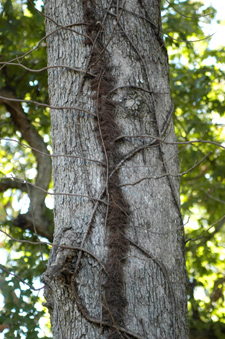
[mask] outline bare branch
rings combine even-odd
[[[80,155],[76,155],[58,154],[48,154],[28,145],[21,142],[15,139],[7,138],[1,138],[0,136],[0,140],[10,141],[15,142],[19,144],[25,148],[28,148],[34,151],[44,155],[52,158],[63,157],[68,158],[72,158],[77,159],[75,158],[83,159],[87,161],[94,162],[101,164],[102,166],[106,166],[105,163],[101,162],[101,161],[84,157]]]
[[[119,86],[115,88],[114,88],[109,92],[107,96],[108,96],[112,93],[120,89],[129,88],[133,89],[137,89],[145,92],[148,93],[153,94],[151,93],[156,94],[166,94],[170,95],[170,93],[168,92],[152,92],[144,88],[138,86],[132,85],[125,85],[123,86]]]
[[[57,106],[52,106],[42,103],[30,100],[15,99],[2,96],[0,96],[0,100],[1,98],[3,101],[2,103],[10,102],[25,103],[32,103],[38,106],[43,107],[44,107],[56,110],[65,110],[63,109],[70,110],[77,110],[83,112],[84,112],[95,117],[97,115],[93,113],[84,109],[78,108],[80,107],[63,106],[61,107]]]
[[[49,69],[64,68],[75,72],[84,73],[90,76],[95,77],[95,75],[89,72],[87,74],[86,71],[79,68],[75,68],[71,66],[61,65],[48,66],[40,69],[33,69],[29,68],[24,65],[20,63],[6,62],[0,62],[0,65],[7,66],[5,65],[12,66],[16,66],[21,67],[30,72],[38,73],[41,72],[45,71]]]
[[[104,266],[101,262],[94,254],[87,250],[81,247],[73,246],[60,245],[49,242],[43,242],[37,241],[39,242],[34,242],[26,240],[23,240],[17,239],[13,237],[6,232],[2,230],[0,230],[0,232],[4,234],[11,239],[16,242],[22,243],[26,243],[34,245],[48,245],[54,247],[65,249],[67,249],[79,251],[85,252],[87,254],[93,257],[99,264],[103,269],[105,272],[105,268]]]
[[[89,39],[93,44],[93,42],[88,35],[83,34],[72,29],[69,27],[78,26],[85,26],[89,24],[85,22],[84,22],[69,24],[71,25],[66,25],[66,26],[58,24],[54,19],[38,10],[34,5],[31,0],[28,0],[34,9],[42,16],[52,22],[57,26],[61,28],[62,29],[68,30],[73,32],[79,35],[81,35]]]
[[[188,42],[192,43],[202,41],[208,39],[214,35],[216,33],[213,33],[213,34],[206,37],[206,38],[195,40],[178,40],[174,38],[169,35],[164,31],[162,30],[163,33],[173,40],[180,42]],[[141,18],[149,23],[150,23],[151,26],[155,29],[157,28],[154,23],[149,20],[149,19],[145,17],[132,12],[125,9],[126,12],[130,14],[135,15],[137,17]],[[116,15],[110,12],[107,13],[113,16],[115,16]],[[207,16],[213,14],[211,13],[204,15],[200,15],[203,16]],[[182,15],[182,14],[178,12],[178,13]],[[121,8],[120,6],[119,8]]]
[[[21,278],[21,277],[14,273],[10,271],[4,266],[1,263],[0,265],[0,269],[1,269],[9,274],[14,276],[21,282],[27,285],[27,287],[28,285],[30,289],[36,291],[42,290],[45,287],[43,286],[40,288],[36,289],[31,285]],[[0,231],[2,232],[1,229]]]
[[[225,145],[224,147],[223,145],[212,141],[200,139],[195,139],[197,140],[179,142],[166,141],[166,140],[155,136],[147,135],[122,135],[115,139],[115,141],[118,141],[125,138],[147,138],[154,139],[160,141],[160,143],[162,143],[170,145],[185,145],[197,143],[205,143],[214,145],[219,147],[223,149],[225,149]]]
[[[209,16],[213,14],[213,12],[206,14],[199,14],[195,16],[187,16],[182,13],[183,12],[178,11],[174,5],[170,2],[167,0],[166,0],[167,2],[177,13],[186,18],[194,19],[197,18]]]
[[[213,34],[209,35],[206,37],[201,39],[193,40],[179,40],[174,38],[164,31],[162,29],[163,34],[164,34],[169,38],[172,40],[179,42],[192,43],[198,42],[202,41],[207,40],[212,37],[215,33],[215,31]]]
[[[19,189],[23,192],[27,192],[27,187],[25,183],[17,181],[15,181],[10,178],[2,178],[4,177],[0,178],[0,192],[3,192],[7,190],[8,189]]]
[[[202,159],[196,164],[194,165],[189,169],[188,170],[181,173],[176,174],[166,173],[156,177],[151,176],[149,177],[144,177],[133,183],[127,183],[120,185],[120,187],[129,186],[133,186],[140,183],[141,182],[145,180],[155,180],[160,179],[167,176],[176,177],[180,177],[189,173],[194,169],[200,165],[209,155],[213,153],[211,150],[203,159]]]
[[[63,26],[56,29],[50,33],[45,36],[40,40],[39,41],[35,47],[24,54],[23,55],[10,60],[6,63],[4,63],[2,67],[1,66],[0,71],[5,67],[7,63],[10,63],[15,61],[20,62],[18,61],[22,59],[33,52],[38,49],[42,42],[50,36],[62,29],[67,29],[72,31],[78,34],[82,35],[84,34],[79,33],[68,28],[65,26]],[[86,39],[88,36],[84,35]],[[71,25],[68,26],[69,28]]]
[[[142,150],[150,147],[157,146],[160,144],[155,141],[157,140],[153,140],[153,141],[146,145],[143,145],[138,147],[134,149],[125,156],[123,158],[116,166],[110,174],[109,177],[110,178],[127,160],[131,159],[134,155]]]
[[[209,198],[214,200],[223,204],[225,204],[225,201],[222,200],[215,197],[214,197],[208,193],[203,189],[201,189]]]
[[[124,11],[127,13],[137,17],[145,20],[155,29],[157,29],[157,26],[154,24],[156,23],[154,23],[147,18],[132,11],[127,10],[129,9],[124,8]],[[117,16],[113,13],[104,9],[109,15],[116,17]],[[122,7],[120,6],[117,8],[122,9]]]
[[[80,197],[101,202],[106,205],[108,205],[106,201],[96,198],[85,195],[79,194],[71,193],[55,192],[57,193],[50,192],[29,182],[25,180],[19,180],[19,182],[22,182],[28,184],[28,185],[33,187],[43,192],[47,195],[58,196],[67,196]],[[12,176],[11,176],[14,180],[18,180],[18,179]]]
[[[185,241],[185,243],[189,242],[190,241],[194,241],[198,240],[204,236],[210,229],[220,222],[225,219],[225,214],[223,217],[214,223],[209,227],[208,227],[206,231],[202,233],[199,237],[195,238],[190,238]]]
[[[8,64],[14,61],[18,61],[26,56],[30,54],[37,49],[38,49],[42,42],[50,36],[58,31],[62,29],[70,31],[82,36],[90,40],[93,45],[93,42],[89,36],[85,34],[83,34],[70,28],[70,27],[77,26],[87,25],[87,23],[83,22],[78,23],[74,23],[69,25],[64,26],[59,24],[53,20],[53,19],[39,11],[32,3],[30,0],[31,5],[35,8],[35,9],[38,13],[47,18],[59,27],[50,33],[45,36],[40,40],[39,41],[36,47],[22,55],[22,56],[14,58],[7,62],[4,62],[2,68],[1,66],[0,70]]]

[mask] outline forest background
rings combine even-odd
[[[221,31],[218,25],[213,38],[207,36],[214,32],[216,11],[207,1],[164,1],[162,3],[162,18],[165,43],[169,53],[171,91],[174,104],[174,121],[178,140],[181,169],[181,200],[185,226],[187,266],[189,279],[188,300],[189,319],[191,338],[225,338],[225,310],[224,301],[225,279],[225,230],[224,149],[225,123],[224,112],[225,104],[224,95],[225,48],[219,45],[219,39],[223,44]],[[41,72],[36,71],[46,67],[46,43],[44,38],[45,34],[42,2],[3,0],[0,6],[0,134],[1,142],[0,155],[1,191],[0,210],[1,231],[11,235],[11,239],[2,232],[0,236],[1,266],[0,288],[1,288],[0,338],[51,338],[49,319],[44,306],[42,290],[34,291],[31,287],[38,289],[42,286],[39,280],[47,263],[50,246],[35,246],[31,243],[15,241],[15,239],[33,242],[37,241],[36,234],[20,223],[20,216],[27,213],[29,206],[28,188],[25,182],[36,184],[37,166],[35,155],[29,147],[25,147],[28,143],[14,122],[10,113],[2,98],[6,89],[11,91],[14,97],[27,101],[22,104],[23,109],[29,118],[30,122],[42,138],[47,148],[51,153],[50,124],[49,109],[33,102],[48,103],[47,76],[46,69]],[[38,237],[39,241],[50,241],[53,228],[53,196],[47,195],[45,200],[46,208],[46,216],[49,221],[51,231],[49,237]],[[52,181],[49,188],[49,193],[53,192]],[[25,58],[19,58],[30,51]],[[32,4],[36,5],[40,12],[35,9]],[[218,7],[220,14],[225,12]],[[217,42],[209,43],[212,38]]]

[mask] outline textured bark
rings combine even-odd
[[[160,5],[159,0],[116,2],[47,0],[44,12],[56,22],[46,19],[46,29],[47,35],[57,28],[55,22],[65,27],[52,34],[47,40],[48,48],[48,65],[63,65],[79,68],[80,73],[57,68],[49,70],[49,92],[51,105],[80,107],[96,116],[76,110],[51,111],[53,154],[65,154],[65,157],[53,158],[54,191],[66,193],[55,197],[55,221],[54,244],[84,248],[92,253],[98,260],[86,252],[69,249],[54,248],[51,252],[48,268],[44,276],[47,305],[50,312],[54,339],[75,338],[113,338],[184,339],[188,338],[186,319],[186,277],[183,227],[179,203],[179,179],[169,174],[179,174],[177,146],[161,143],[153,137],[176,141],[171,118],[173,107],[169,93],[168,64],[167,55],[161,36]],[[72,26],[78,22],[87,24]],[[88,70],[88,75],[84,76],[84,70]]]

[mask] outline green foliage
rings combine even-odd
[[[0,331],[4,330],[4,338],[22,338],[37,339],[40,332],[39,321],[43,316],[44,310],[41,304],[43,300],[43,291],[33,291],[29,286],[18,280],[16,276],[10,275],[7,271],[15,274],[31,286],[40,287],[40,276],[44,272],[48,257],[49,247],[42,246],[42,256],[40,251],[40,247],[25,243],[17,243],[1,235],[1,244],[3,256],[6,262],[2,261],[5,265],[0,267],[1,277],[1,289],[4,305],[0,314]],[[7,0],[1,2],[0,9],[1,13],[0,22],[0,62],[11,61],[17,63],[22,62],[27,68],[38,69],[46,67],[46,44],[44,40],[37,49],[34,49],[45,34],[44,19],[31,5],[28,1],[15,1]],[[19,99],[29,99],[46,103],[48,99],[47,84],[47,72],[31,72],[19,66],[5,65],[1,71],[0,90],[4,88],[11,90]],[[2,177],[13,175],[18,178],[28,178],[32,183],[36,173],[35,169],[36,165],[34,156],[29,148],[24,148],[18,143],[2,140],[0,152],[1,162],[0,169]],[[20,240],[37,241],[37,237],[26,231],[12,225],[11,220],[17,215],[18,211],[24,204],[28,206],[27,194],[15,189],[11,189],[1,194],[1,211],[0,215],[2,230],[6,231],[13,237]],[[49,143],[50,125],[49,112],[29,102],[29,104],[23,104],[24,111],[29,115],[29,119],[42,137]],[[4,106],[0,106],[0,138],[12,138],[26,145],[26,142],[21,138],[21,134],[13,123],[9,114]],[[33,49],[33,53],[23,56],[28,52]],[[7,268],[6,272],[3,267]]]
[[[225,256],[224,240],[225,236],[224,220],[219,221],[224,215],[225,194],[224,187],[224,149],[205,143],[199,143],[184,147],[180,146],[181,173],[188,170],[210,152],[212,152],[201,164],[181,179],[181,198],[183,215],[190,218],[186,226],[186,239],[202,237],[195,241],[189,241],[186,247],[188,272],[192,288],[189,292],[189,310],[191,334],[194,338],[201,334],[208,338],[224,338],[225,332],[224,316],[225,310],[223,305],[224,297],[224,280],[221,282],[219,292],[215,298],[217,282],[224,276],[225,270],[224,260]],[[171,91],[175,107],[175,125],[178,141],[184,142],[190,140],[202,139],[222,144],[224,140],[224,127],[225,123],[224,116],[225,107],[224,92],[224,71],[222,67],[225,55],[224,49],[212,50],[208,49],[208,39],[196,43],[178,42],[167,37],[166,39],[170,60]],[[177,14],[167,1],[165,5],[169,11],[165,11],[164,21],[164,31],[177,40],[197,40],[205,38],[202,28],[203,23],[209,23],[215,14],[215,10],[209,8],[201,11],[202,5],[200,1],[196,2],[183,1],[176,5],[172,0],[172,4],[180,13],[193,18],[189,19]],[[210,15],[202,18],[195,16],[199,12],[203,14],[210,13]],[[207,233],[204,233],[208,227],[218,221]],[[191,282],[196,281],[195,286]]]
[[[199,239],[187,242],[187,265],[190,283],[188,291],[188,303],[191,333],[194,339],[202,334],[207,338],[223,339],[225,331],[224,317],[225,311],[223,303],[224,294],[225,252],[224,245],[225,239],[224,220],[219,221],[224,215],[225,194],[224,185],[224,150],[212,144],[199,142],[185,147],[179,146],[181,165],[181,172],[185,172],[211,152],[202,163],[181,179],[181,189],[182,210],[185,220],[190,218],[185,228],[186,238]],[[225,49],[209,50],[207,39],[192,44],[188,41],[204,39],[203,24],[209,24],[216,14],[213,8],[204,9],[201,1],[182,1],[178,2],[164,0],[162,5],[164,38],[169,52],[171,89],[175,108],[174,120],[178,141],[184,142],[188,140],[203,139],[221,144],[224,140],[224,72],[222,65],[225,61]],[[15,64],[22,61],[27,68],[38,69],[46,67],[46,43],[44,39],[36,50],[37,43],[44,37],[44,19],[31,5],[28,1],[2,0],[0,7],[0,62],[14,60]],[[2,324],[10,326],[4,330],[4,338],[38,338],[39,322],[43,315],[43,310],[40,306],[41,294],[33,291],[26,285],[0,267],[1,275],[1,290],[4,303],[0,317],[0,330]],[[6,259],[5,265],[8,271],[13,272],[30,285],[40,287],[39,278],[44,271],[49,249],[42,245],[43,261],[40,252],[40,247],[25,243],[20,243],[1,237],[1,247]],[[34,73],[18,66],[6,65],[1,69],[0,89],[5,88],[12,90],[18,98],[38,101],[46,103],[48,99],[47,92],[47,72]],[[26,177],[32,182],[34,177],[35,159],[31,151],[12,141],[2,141],[0,152],[1,162],[0,169],[2,177],[11,174],[22,179]],[[37,241],[36,236],[18,227],[13,226],[11,220],[22,206],[27,195],[15,189],[11,189],[2,194],[0,209],[0,217],[2,228],[15,238],[20,240]],[[33,125],[48,144],[49,142],[50,119],[48,111],[31,103],[22,105]],[[1,104],[0,109],[0,138],[14,138],[25,143],[7,111]],[[218,221],[208,232],[204,233],[208,227]],[[32,54],[23,55],[33,49]],[[202,17],[198,13],[210,15]]]
[[[42,245],[41,252],[39,246],[34,246],[28,243],[20,243],[10,240],[5,243],[5,250],[9,251],[6,267],[1,265],[0,270],[2,271],[1,278],[1,289],[4,296],[4,303],[5,305],[1,312],[0,319],[0,324],[8,325],[9,327],[5,334],[5,338],[37,338],[39,333],[38,326],[39,319],[43,316],[44,312],[36,305],[41,302],[40,295],[40,291],[34,291],[30,288],[33,286],[40,288],[39,278],[44,271],[47,263],[49,249]],[[36,236],[32,236],[29,231],[23,232],[21,229],[9,226],[10,235],[18,239],[25,240],[33,242],[37,240]],[[16,276],[10,274],[7,272],[13,272]],[[21,278],[23,282],[19,281],[17,277]]]
[[[11,61],[18,64],[22,62],[25,67],[35,70],[46,67],[46,42],[44,41],[36,48],[39,41],[45,36],[44,19],[30,4],[28,1],[19,2],[7,0],[2,2],[2,13],[0,21],[0,62]],[[7,88],[13,90],[17,97],[23,99],[29,99],[42,102],[48,102],[47,81],[47,75],[46,71],[33,73],[21,67],[8,64],[1,69],[2,74],[0,88]],[[28,115],[29,113],[29,118],[37,129],[42,135],[49,132],[49,127],[50,121],[49,114],[41,108],[36,106],[32,102],[23,106]],[[8,131],[8,127],[15,130],[10,119],[10,116],[6,114],[4,118],[4,129],[0,136],[9,135]],[[34,51],[28,55],[27,53],[32,50]]]

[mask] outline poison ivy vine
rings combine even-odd
[[[1,194],[0,211],[1,229],[17,239],[37,242],[37,233],[51,241],[53,217],[51,199],[43,197],[44,206],[42,218],[46,223],[46,228],[41,232],[37,222],[37,230],[33,229],[27,217],[28,212],[32,218],[31,205],[28,200],[33,196],[24,182],[24,178],[32,184],[36,184],[36,176],[40,168],[35,151],[24,146],[30,144],[19,124],[18,120],[12,118],[12,104],[1,98],[7,94],[22,100],[31,100],[37,102],[48,103],[47,78],[46,70],[37,71],[46,67],[46,49],[44,25],[44,17],[33,7],[34,1],[2,0],[0,7],[0,67],[1,71],[0,84],[0,131],[1,145],[0,152],[1,162],[0,169],[1,173],[0,190]],[[224,207],[225,201],[224,178],[224,150],[211,143],[198,143],[179,146],[181,167],[181,174],[193,167],[193,169],[181,178],[181,189],[182,211],[186,225],[186,239],[198,239],[187,241],[186,247],[189,279],[188,302],[191,334],[191,338],[224,338],[225,332],[224,316],[225,256]],[[222,144],[224,140],[224,73],[225,49],[212,50],[208,48],[210,38],[206,39],[203,29],[203,23],[208,25],[215,16],[215,9],[204,7],[201,1],[172,1],[163,0],[162,5],[162,18],[165,42],[167,47],[170,61],[170,76],[171,90],[175,108],[174,119],[178,141],[183,142],[194,140],[207,140]],[[44,311],[41,307],[41,292],[31,290],[30,286],[40,288],[39,278],[45,269],[49,250],[47,246],[35,246],[27,242],[19,243],[1,234],[1,256],[5,259],[0,268],[1,278],[2,307],[0,317],[0,332],[4,333],[5,338],[23,338],[36,339],[40,335],[44,338],[51,338],[44,326]],[[22,119],[38,133],[43,143],[44,154],[51,150],[49,109],[39,106],[33,102],[27,102],[20,105]],[[27,216],[19,219],[18,214]],[[200,166],[193,166],[200,161]],[[209,231],[205,231],[214,224]],[[210,154],[201,162],[208,153]]]

